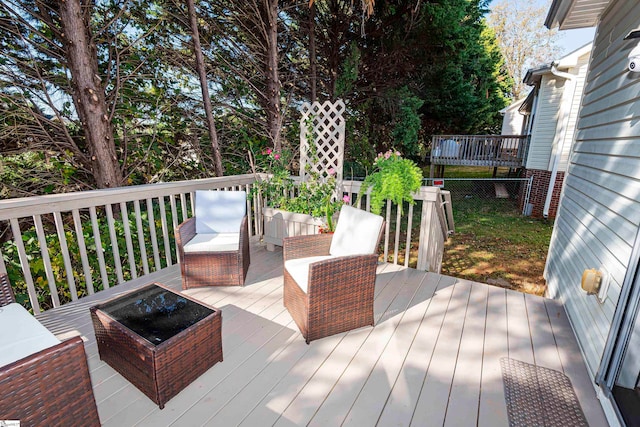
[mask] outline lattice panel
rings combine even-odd
[[[337,181],[341,182],[343,178],[343,167],[345,132],[345,120],[343,116],[345,109],[345,104],[341,99],[333,103],[326,101],[321,104],[317,101],[312,104],[304,103],[301,108],[300,131],[300,176],[305,178],[307,164],[314,170],[320,173],[322,177],[327,177],[331,168],[335,170]],[[313,161],[309,151],[310,144],[314,144],[317,152],[317,161]],[[310,127],[312,127],[312,138],[308,135]]]

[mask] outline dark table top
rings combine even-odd
[[[216,311],[161,286],[152,284],[101,305],[98,308],[120,323],[151,343],[157,345],[169,339],[215,312]]]

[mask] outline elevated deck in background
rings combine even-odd
[[[594,426],[607,425],[563,308],[557,302],[477,283],[389,264],[379,265],[376,287],[375,310],[376,327],[363,328],[306,344],[282,303],[282,251],[268,252],[255,241],[251,249],[252,262],[245,287],[213,287],[185,291],[191,296],[221,309],[223,314],[223,362],[217,364],[160,409],[111,367],[100,361],[89,315],[89,306],[155,280],[180,290],[180,266],[173,266],[39,315],[39,320],[60,338],[81,334],[84,339],[100,418],[104,426],[185,426],[208,425],[228,426],[305,425],[332,426],[337,425],[508,426],[500,364],[500,357],[509,357],[564,372],[570,378],[589,423]]]
[[[530,137],[525,135],[438,135],[432,137],[431,163],[432,167],[431,177],[433,177],[433,169],[435,165],[452,165],[475,166],[521,168],[524,164],[529,146]]]

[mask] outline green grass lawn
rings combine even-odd
[[[521,216],[519,211],[515,209],[513,200],[488,200],[480,202],[476,199],[461,199],[453,201],[454,218],[456,225],[456,233],[446,242],[442,273],[475,281],[493,284],[539,295],[544,294],[545,284],[543,273],[549,243],[553,227],[553,221],[539,220]]]
[[[444,178],[493,178],[493,167],[484,167],[462,166],[446,166],[445,171]],[[509,168],[498,168],[496,177],[507,177],[509,170]],[[425,166],[423,169],[423,176],[429,177],[430,171],[430,166]]]

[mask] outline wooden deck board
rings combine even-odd
[[[509,356],[506,294],[502,289],[489,286],[488,293],[486,323],[484,338],[481,390],[479,403],[478,422],[478,427],[495,427],[508,426],[500,359]]]
[[[544,300],[545,305],[560,357],[564,374],[568,376],[572,383],[578,399],[589,424],[593,426],[608,425],[601,407],[596,397],[593,384],[590,377],[568,319],[564,310],[558,301],[550,300]]]
[[[415,409],[411,424],[413,426],[436,425],[444,425],[446,413],[462,335],[465,316],[470,296],[471,286],[467,281],[457,281],[454,286],[452,294],[446,310],[445,318],[441,328],[428,372]]]
[[[472,285],[470,298],[466,313],[461,341],[445,420],[445,425],[453,427],[468,425],[475,425],[475,416],[472,422],[469,414],[477,414],[480,397],[481,385],[483,347],[485,334],[488,288],[481,286]]]
[[[361,345],[348,363],[338,381],[334,384],[333,391],[326,403],[335,408],[332,412],[332,421],[324,425],[340,424],[344,422],[370,376],[380,356],[386,347],[393,333],[402,313],[409,304],[416,290],[415,285],[420,282],[421,277],[410,270],[403,270],[395,273],[384,290],[388,289],[393,292],[380,292],[377,297],[378,308],[375,312],[375,316],[377,327],[373,329],[368,328],[361,334],[366,335]],[[317,408],[310,414],[308,408],[303,408],[307,401],[311,401],[308,394],[313,392],[315,384],[323,379],[318,375],[315,375],[305,388],[311,391],[303,394],[303,400],[298,399],[289,406],[279,421],[284,425],[288,422],[308,422],[306,415],[310,419],[314,414]],[[333,398],[338,398],[337,406],[332,402]],[[339,391],[345,386],[349,388],[343,392]],[[337,352],[335,357],[342,357]]]
[[[430,278],[421,274],[416,274],[408,280],[403,290],[407,296],[411,295],[407,307],[388,321],[393,321],[389,326],[394,328],[386,345],[345,420],[344,425],[362,426],[367,425],[375,425],[387,402],[389,396],[396,382],[407,354],[418,328],[435,290],[438,282],[436,277]]]
[[[223,314],[223,362],[217,364],[175,397],[161,410],[117,372],[100,360],[88,310],[90,306],[155,280],[178,290],[181,286],[179,266],[173,266],[39,315],[39,320],[59,337],[83,335],[100,418],[104,426],[278,425],[283,426],[311,425],[318,426],[338,425],[508,426],[499,359],[505,356],[563,371],[571,380],[591,425],[605,425],[604,418],[562,306],[555,302],[490,286],[383,263],[378,268],[374,305],[376,326],[362,328],[306,344],[282,303],[282,251],[269,252],[254,242],[251,248],[252,262],[245,287],[214,287],[187,290],[185,294],[221,309]]]
[[[534,357],[527,311],[524,296],[521,292],[507,291],[507,310],[508,332],[509,357],[515,359],[531,364],[535,363]]]
[[[531,335],[535,361],[536,365],[559,371],[562,371],[562,365],[549,319],[546,312],[546,308],[543,300],[530,295],[525,295],[525,299],[529,321]]]

